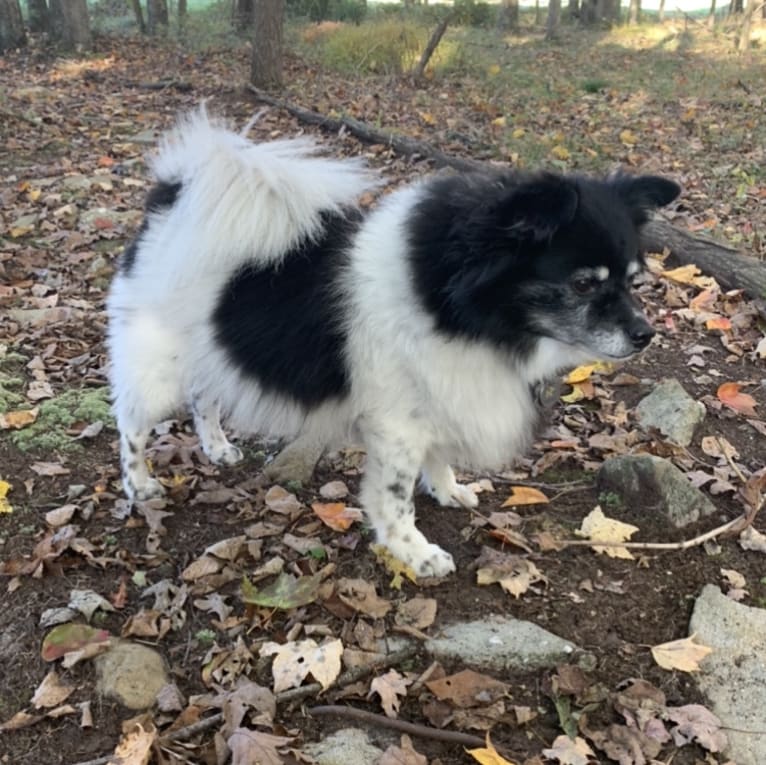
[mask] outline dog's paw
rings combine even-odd
[[[434,498],[442,507],[463,507],[467,509],[478,507],[479,501],[477,496],[471,489],[466,486],[453,481],[449,486],[439,487],[427,484],[425,488],[428,494]]]
[[[413,569],[417,577],[443,577],[454,572],[456,568],[452,556],[436,544],[430,543],[419,531],[415,530],[404,536],[409,537],[409,541],[405,542],[402,538],[390,539],[384,543],[393,557],[401,561]]]
[[[132,501],[142,502],[160,498],[165,496],[166,490],[158,480],[153,478],[149,477],[139,485],[135,485],[128,481],[124,481],[126,488],[126,492]]]
[[[213,464],[228,466],[234,465],[240,462],[244,459],[244,454],[239,448],[227,442],[228,443],[217,444],[213,446],[206,452],[208,457]]]

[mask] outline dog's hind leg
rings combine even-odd
[[[233,465],[245,458],[241,450],[229,442],[221,426],[220,415],[220,406],[216,403],[210,403],[199,397],[195,397],[192,402],[192,411],[196,430],[198,434],[203,451],[213,463],[221,465]]]
[[[427,448],[422,439],[422,429],[409,422],[394,430],[389,423],[387,428],[362,428],[367,450],[367,461],[361,489],[361,498],[366,515],[376,534],[377,541],[388,548],[392,555],[412,567],[418,576],[444,576],[456,570],[452,556],[437,545],[428,542],[427,538],[416,528],[413,493],[420,466]]]
[[[118,413],[117,418],[120,435],[120,451],[123,488],[129,498],[139,501],[144,501],[163,496],[165,492],[164,488],[158,480],[150,476],[146,462],[145,451],[146,443],[151,430],[151,425],[139,425],[135,422]]]
[[[468,509],[476,507],[479,502],[478,497],[468,487],[457,482],[452,467],[429,451],[426,456],[421,469],[420,488],[431,496],[443,507],[463,507]]]

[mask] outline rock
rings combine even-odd
[[[376,763],[384,751],[371,743],[366,732],[356,728],[346,728],[340,730],[316,743],[305,745],[303,751],[314,759],[318,765],[359,765]]]
[[[441,659],[454,659],[487,669],[502,670],[513,668],[529,669],[554,666],[569,660],[576,649],[575,645],[553,634],[530,622],[493,615],[480,621],[457,623],[445,628],[440,637],[428,640],[425,646],[428,652]]]
[[[597,485],[600,491],[609,491],[618,495],[624,504],[634,506],[645,506],[662,511],[676,527],[680,528],[715,512],[716,508],[707,496],[691,484],[684,474],[669,461],[652,455],[624,455],[611,458],[603,464],[597,475]]]
[[[738,765],[763,765],[766,761],[766,726],[763,721],[766,703],[766,610],[745,606],[726,597],[717,586],[707,585],[697,599],[689,626],[690,634],[696,634],[696,641],[713,648],[713,652],[701,662],[701,671],[696,676],[700,688],[710,702],[712,710],[721,721],[729,741],[726,756]]]
[[[282,483],[289,481],[297,481],[304,485],[310,482],[315,468],[326,447],[325,441],[309,434],[303,434],[286,446],[269,465],[265,466],[263,470],[264,477],[273,482]]]
[[[636,416],[643,429],[654,428],[658,430],[671,441],[682,446],[687,446],[692,442],[695,432],[704,419],[706,411],[703,404],[693,399],[675,379],[666,379],[659,383],[650,394],[640,401],[636,409]]]
[[[163,659],[159,653],[146,646],[126,641],[115,641],[107,652],[96,657],[94,661],[98,676],[98,690],[104,695],[116,699],[130,709],[137,710],[147,709],[153,706],[158,694],[169,680]]]

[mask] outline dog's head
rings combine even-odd
[[[639,240],[640,229],[654,209],[674,201],[681,188],[671,180],[655,176],[616,175],[602,180],[544,174],[497,184],[492,191],[496,196],[477,212],[468,226],[468,268],[463,271],[459,290],[481,317],[477,333],[503,343],[532,345],[535,338],[549,337],[602,358],[615,359],[627,358],[647,346],[655,333],[631,292],[632,281],[644,266]]]

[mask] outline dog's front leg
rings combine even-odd
[[[367,460],[361,491],[362,504],[379,543],[385,545],[394,556],[413,568],[418,576],[444,576],[456,570],[452,556],[437,545],[430,543],[416,527],[413,494],[421,463],[426,453],[426,445],[411,423],[398,432],[413,436],[393,435],[389,426],[385,429],[371,429],[366,432]]]

